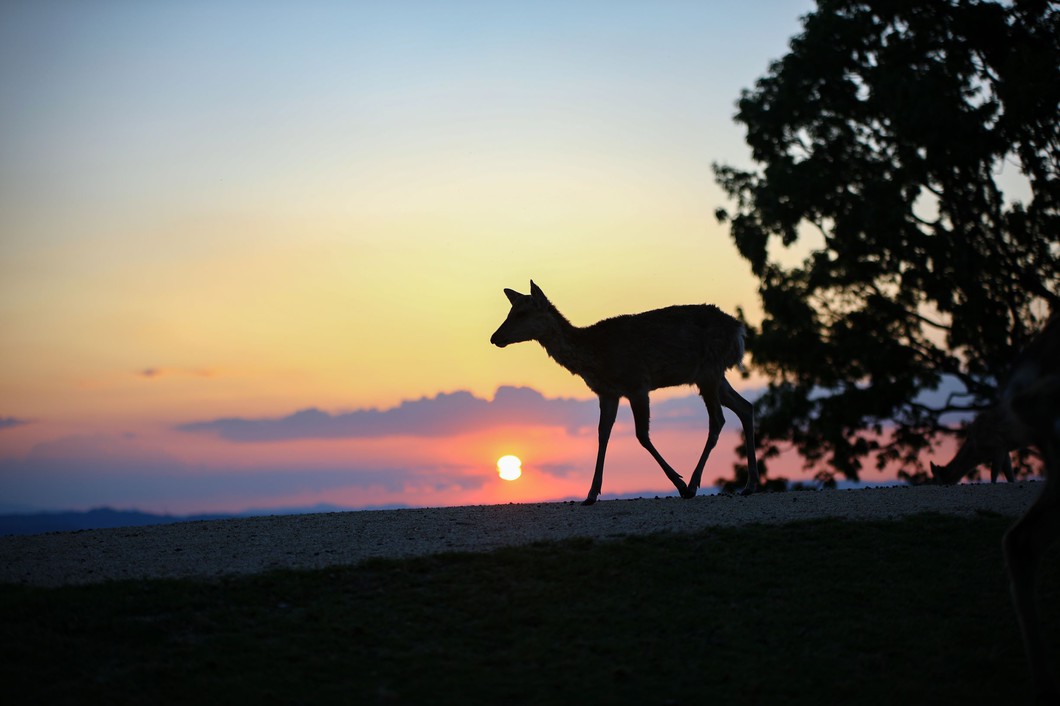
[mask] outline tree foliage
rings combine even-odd
[[[768,457],[790,442],[810,466],[855,479],[869,458],[879,467],[898,460],[909,477],[922,475],[922,453],[945,435],[958,432],[960,415],[992,405],[1009,363],[1057,304],[1060,246],[1060,12],[1055,3],[958,0],[820,0],[783,57],[739,99],[735,120],[745,126],[755,168],[714,165],[716,178],[734,204],[734,212],[717,211],[760,284],[762,324],[749,328],[753,365],[772,380],[756,408],[763,455]],[[809,254],[795,265],[787,247]],[[923,395],[942,386],[948,395]]]

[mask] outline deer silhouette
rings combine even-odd
[[[1060,704],[1060,692],[1051,669],[1035,601],[1035,576],[1045,550],[1060,536],[1060,446],[1060,315],[1054,313],[1041,332],[1015,361],[1008,379],[1003,389],[1001,407],[1009,421],[1038,448],[1044,459],[1046,479],[1039,497],[1023,516],[1006,533],[1003,543],[1012,596],[1030,666],[1038,703]]]
[[[723,375],[728,368],[740,365],[744,352],[745,329],[739,321],[712,305],[683,305],[609,318],[586,327],[573,326],[548,299],[539,287],[531,280],[529,296],[507,288],[503,291],[512,306],[505,320],[491,337],[491,343],[501,348],[514,343],[536,340],[557,363],[581,378],[599,398],[600,414],[598,434],[599,444],[592,484],[583,505],[593,505],[601,491],[606,449],[621,397],[628,399],[634,417],[636,436],[685,499],[696,495],[708,457],[717,442],[724,423],[723,406],[735,412],[743,427],[749,476],[741,495],[753,493],[758,483],[754,441],[753,406],[733,389]],[[652,390],[685,384],[696,384],[708,410],[709,428],[706,445],[687,485],[655,448],[649,437],[649,394]]]
[[[991,468],[991,482],[996,482],[999,474],[1003,474],[1008,482],[1014,482],[1010,451],[1027,446],[1030,442],[1022,433],[1021,426],[1013,422],[1003,407],[993,407],[981,412],[969,425],[966,438],[950,462],[945,465],[930,464],[933,476],[937,482],[944,484],[955,484],[980,464],[989,463]]]

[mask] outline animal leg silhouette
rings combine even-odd
[[[650,416],[650,406],[648,392],[633,394],[629,398],[635,424],[636,436],[641,445],[648,451],[660,466],[670,481],[675,485],[682,497],[687,497],[688,489],[682,478],[664,459],[651,442],[649,434]]]
[[[710,454],[717,442],[724,424],[723,407],[730,409],[736,414],[743,428],[748,469],[748,480],[740,495],[748,495],[754,492],[758,484],[758,474],[755,453],[753,405],[734,390],[723,377],[719,383],[701,383],[700,393],[706,405],[709,418],[709,430],[707,442],[689,482],[689,497],[694,496],[701,484],[702,474]]]
[[[733,387],[723,378],[718,389],[721,404],[734,412],[740,421],[744,432],[745,453],[747,461],[748,478],[741,495],[750,495],[756,490],[759,480],[755,451],[754,412],[753,404],[737,393]]]
[[[595,503],[602,489],[602,479],[606,449],[617,414],[619,403],[619,397],[600,396],[599,400],[600,412],[598,431],[598,451],[592,484],[586,500],[581,504],[587,506]]]
[[[712,383],[700,385],[700,394],[703,399],[707,409],[709,421],[708,437],[703,451],[691,476],[688,486],[688,493],[682,496],[688,498],[694,497],[700,486],[703,471],[710,454],[717,443],[724,424],[724,416],[718,392],[718,385]]]

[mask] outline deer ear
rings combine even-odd
[[[514,305],[524,298],[525,296],[511,289],[505,288],[504,293],[512,305]]]
[[[530,285],[530,295],[537,304],[541,304],[547,302],[547,298],[541,289],[531,280]]]

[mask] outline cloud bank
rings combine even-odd
[[[509,425],[559,426],[573,433],[597,424],[598,407],[596,401],[545,397],[532,388],[504,386],[498,389],[492,401],[480,398],[467,391],[458,391],[404,402],[390,409],[363,409],[345,413],[333,414],[314,408],[302,410],[281,418],[226,418],[188,423],[176,427],[181,431],[193,433],[211,433],[229,441],[247,443],[309,439],[370,438],[393,436],[441,437]]]
[[[212,434],[235,443],[256,443],[312,439],[375,438],[390,436],[441,437],[511,425],[545,426],[562,428],[572,435],[596,430],[599,414],[597,401],[546,397],[532,388],[501,386],[492,400],[477,397],[468,391],[458,391],[404,402],[390,409],[364,409],[334,414],[312,407],[280,418],[255,418],[233,417],[187,423],[176,427],[181,432]],[[695,394],[654,403],[652,407],[652,427],[707,428],[707,417],[703,401]],[[619,420],[624,423],[632,420],[628,408],[622,405]]]

